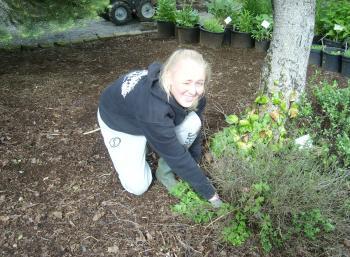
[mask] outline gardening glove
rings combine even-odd
[[[175,175],[171,170],[170,168],[164,160],[163,158],[159,158],[158,165],[158,167],[155,174],[158,181],[166,187],[169,192],[170,192],[173,187],[177,185],[178,181],[176,180]]]
[[[223,203],[219,196],[217,195],[219,194],[215,194],[212,198],[208,200],[214,208],[219,208],[221,207]]]

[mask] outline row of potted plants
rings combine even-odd
[[[245,9],[239,2],[222,0],[213,0],[207,5],[210,16],[199,24],[199,15],[198,11],[192,8],[192,3],[184,2],[180,10],[176,10],[176,2],[173,0],[159,0],[157,7],[155,18],[157,21],[158,33],[160,37],[172,37],[176,35],[180,43],[200,43],[203,45],[214,48],[220,47],[224,44],[234,47],[250,48],[254,47],[254,40],[256,49],[260,51],[267,51],[272,34],[273,20],[271,14],[258,14],[254,16],[249,10]]]
[[[336,72],[340,72],[343,76],[350,77],[350,49],[345,50],[341,48],[327,46],[314,44],[311,48],[309,59],[309,63],[323,68],[326,70]]]

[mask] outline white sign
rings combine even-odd
[[[312,147],[312,143],[313,143],[311,138],[309,134],[302,136],[296,139],[295,140],[295,144],[299,146],[299,149],[306,148],[310,148]]]
[[[335,24],[334,26],[334,30],[339,31],[343,31],[344,29],[344,27],[338,24]]]
[[[229,24],[232,20],[230,16],[229,16],[223,21],[227,24]]]
[[[270,24],[268,21],[264,20],[261,24],[261,27],[262,25],[265,29],[269,28]]]

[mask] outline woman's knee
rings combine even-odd
[[[119,177],[120,180],[122,185],[126,191],[135,195],[141,195],[145,193],[148,189],[152,181],[152,175],[150,179],[148,176],[147,176],[143,178],[138,178],[135,176],[131,176],[127,177]]]

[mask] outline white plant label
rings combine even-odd
[[[229,16],[223,21],[227,24],[229,24],[232,20],[230,16]]]
[[[270,24],[268,21],[264,20],[261,24],[261,27],[262,25],[265,29],[269,28]]]
[[[334,26],[334,30],[339,31],[343,31],[344,29],[344,27],[338,24],[335,24]]]
[[[311,138],[309,134],[302,136],[296,139],[295,140],[295,144],[299,146],[299,149],[306,148],[311,148],[313,143]]]

